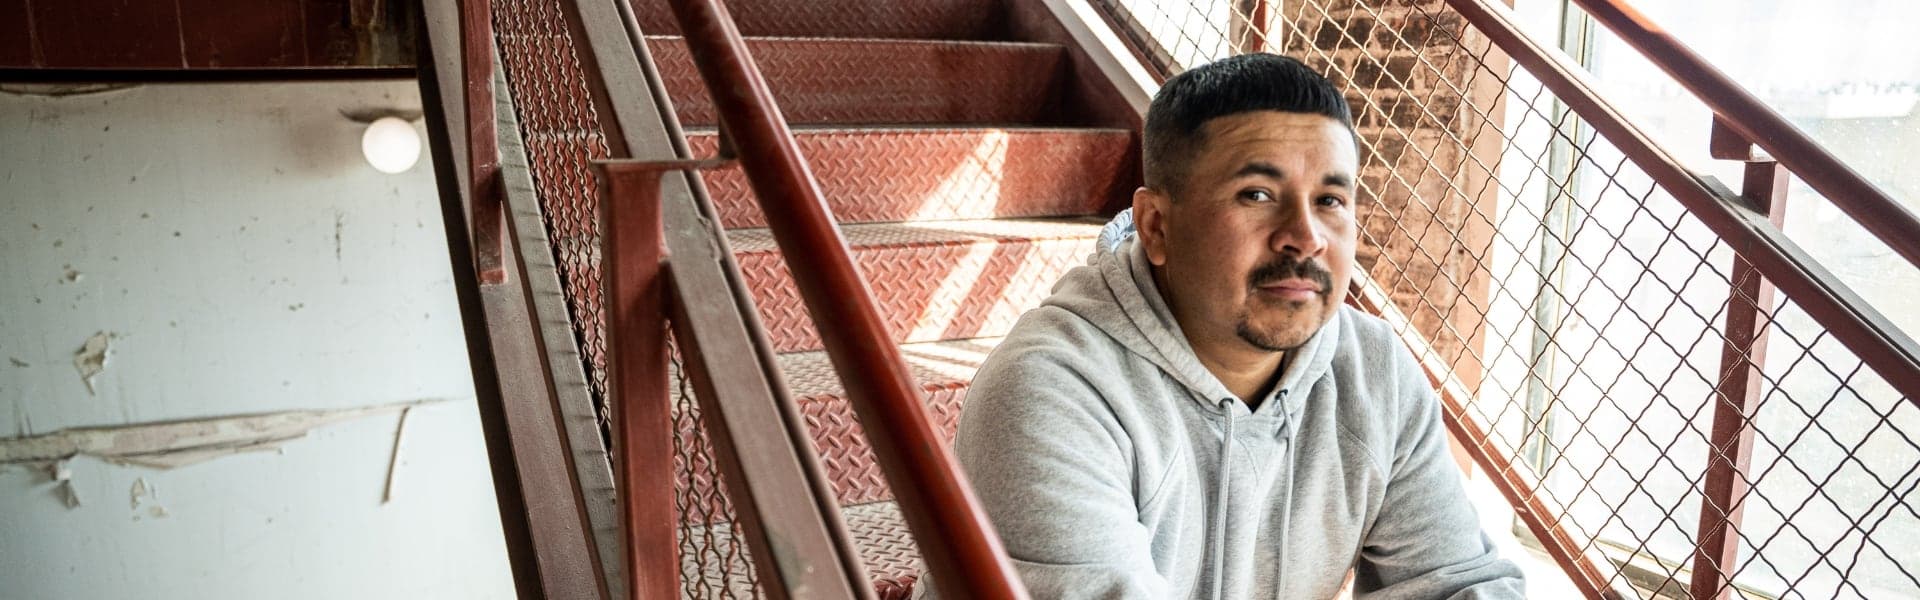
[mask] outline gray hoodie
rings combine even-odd
[[[1381,320],[1346,307],[1289,358],[1272,394],[1252,412],[1197,360],[1158,292],[1143,253],[1130,238],[1066,274],[1042,306],[1026,313],[978,371],[967,396],[954,448],[1027,587],[1035,598],[1331,598],[1352,566],[1357,598],[1522,598],[1522,575],[1514,564],[1500,558],[1481,529],[1447,449],[1437,399],[1416,363]],[[937,597],[924,578],[916,597]]]

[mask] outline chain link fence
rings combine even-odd
[[[1753,362],[1756,408],[1737,424],[1753,437],[1748,467],[1735,474],[1746,491],[1733,500],[1745,518],[1735,526],[1709,520],[1740,543],[1735,565],[1701,563],[1731,577],[1727,594],[1743,597],[1920,597],[1920,518],[1909,497],[1920,482],[1920,411],[1783,295],[1736,290],[1733,251],[1527,72],[1515,65],[1443,0],[1314,0],[1281,3],[1093,0],[1142,58],[1166,74],[1237,52],[1267,50],[1296,56],[1326,73],[1347,92],[1362,142],[1361,266],[1422,337],[1472,397],[1467,410],[1488,427],[1484,445],[1540,483],[1533,493],[1561,511],[1559,523],[1585,551],[1608,557],[1609,586],[1648,595],[1688,595],[1709,460],[1717,457],[1712,422],[1717,405],[1746,399],[1720,389],[1737,374],[1723,367],[1730,358]],[[1759,345],[1728,344],[1729,307],[1757,306]],[[1824,202],[1797,188],[1792,202]]]

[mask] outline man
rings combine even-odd
[[[1256,53],[1195,68],[1169,80],[1150,105],[1145,134],[1145,187],[1135,192],[1131,214],[1138,234],[1100,248],[1089,264],[1066,273],[1044,305],[1025,315],[977,373],[963,411],[955,449],[1023,580],[1036,598],[1332,598],[1352,569],[1358,598],[1520,598],[1522,575],[1483,535],[1446,446],[1438,403],[1422,372],[1384,322],[1342,304],[1354,265],[1357,150],[1348,107],[1338,89],[1295,59]]]

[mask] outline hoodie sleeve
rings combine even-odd
[[[1152,562],[1149,531],[1140,523],[1132,492],[1134,479],[1125,435],[1089,381],[1051,351],[1030,348],[995,354],[982,368],[968,394],[955,442],[958,458],[1032,597],[1050,599],[1160,599],[1169,597],[1168,586]],[[937,597],[928,589],[924,597]]]
[[[1466,495],[1459,471],[1449,456],[1438,399],[1409,353],[1398,349],[1394,365],[1401,410],[1385,496],[1374,523],[1362,543],[1355,579],[1356,599],[1524,599],[1523,575],[1516,565],[1499,557],[1490,539],[1484,533],[1475,511]]]

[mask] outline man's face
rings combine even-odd
[[[1187,167],[1185,183],[1177,192],[1145,188],[1135,194],[1135,212],[1141,238],[1177,320],[1198,351],[1202,345],[1233,351],[1280,352],[1299,347],[1334,315],[1346,295],[1358,236],[1353,205],[1357,157],[1350,131],[1335,119],[1315,114],[1257,111],[1210,119]]]

